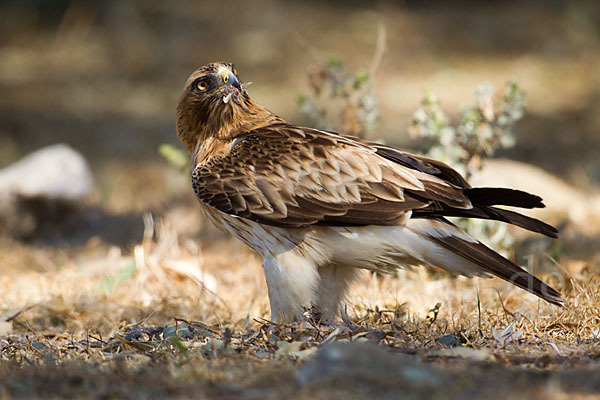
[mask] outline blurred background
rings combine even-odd
[[[297,104],[297,94],[309,92],[308,73],[315,60],[333,56],[343,60],[349,71],[369,67],[377,50],[378,33],[383,26],[386,33],[384,54],[372,77],[380,115],[371,137],[409,149],[419,149],[422,144],[407,134],[408,123],[428,88],[441,99],[441,108],[451,117],[456,117],[462,104],[473,103],[475,87],[486,81],[500,89],[508,79],[517,78],[526,95],[526,116],[515,126],[516,145],[495,155],[538,166],[561,179],[567,187],[577,191],[579,197],[593,197],[600,181],[600,4],[596,1],[413,1],[287,1],[261,0],[253,2],[218,1],[149,1],[19,0],[0,3],[0,168],[7,167],[34,150],[62,142],[81,153],[91,168],[94,189],[84,200],[88,211],[70,219],[55,213],[50,226],[35,221],[29,230],[18,220],[14,241],[4,245],[0,263],[11,264],[7,255],[15,246],[49,245],[67,249],[92,243],[114,244],[126,249],[142,240],[144,212],[169,220],[181,232],[195,238],[202,230],[187,177],[158,155],[158,147],[164,142],[179,147],[174,126],[175,106],[186,77],[196,68],[211,61],[234,61],[243,81],[253,81],[249,91],[255,100],[291,122],[303,123]],[[506,185],[516,176],[508,174]]]
[[[386,380],[382,387],[431,398],[440,392],[499,397],[498,393],[536,393],[538,398],[584,398],[596,383],[590,377],[598,360],[600,273],[600,1],[542,0],[273,1],[131,0],[1,0],[0,11],[0,398],[69,397],[138,398],[150,388],[153,397],[200,392],[197,385],[207,383],[211,399],[231,385],[237,399],[248,386],[247,397],[282,398],[283,388],[307,399],[311,392],[294,385],[297,360],[288,365],[279,361],[316,348],[290,346],[304,344],[311,327],[302,323],[297,333],[277,337],[280,327],[262,325],[270,313],[261,260],[237,240],[204,223],[190,185],[187,168],[174,166],[182,149],[175,132],[175,106],[189,73],[213,60],[233,62],[253,99],[292,123],[321,126],[311,98],[323,87],[320,100],[335,122],[328,127],[340,130],[357,126],[351,118],[337,118],[340,95],[327,96],[342,78],[363,115],[368,138],[456,162],[456,137],[470,131],[478,141],[495,130],[486,129],[509,115],[517,123],[499,135],[515,145],[499,146],[480,171],[468,165],[472,184],[520,188],[542,196],[548,207],[532,214],[558,227],[560,239],[554,240],[496,223],[492,230],[473,221],[466,228],[564,294],[567,307],[556,308],[499,279],[455,279],[417,267],[385,276],[363,271],[344,309],[351,321],[341,332],[336,325],[317,327],[314,344],[340,339],[381,343],[416,359],[416,364],[390,360],[371,350],[348,356],[353,369],[343,376],[351,398]],[[515,78],[524,92],[525,114],[520,113],[520,91],[514,90],[512,103],[502,96],[506,82]],[[477,90],[486,81],[497,89],[492,106]],[[431,362],[451,372],[445,377],[421,368]],[[428,352],[443,346],[459,346],[460,353]],[[174,318],[202,322],[194,330]],[[265,384],[278,389],[270,394],[259,388]],[[71,371],[54,367],[72,362]],[[328,361],[330,371],[344,371]],[[341,383],[334,374],[336,395]],[[325,391],[312,397],[331,398]]]

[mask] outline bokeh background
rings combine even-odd
[[[4,0],[0,2],[0,398],[91,398],[190,397],[190,393],[211,398],[311,398],[375,398],[408,393],[415,398],[500,398],[585,398],[598,389],[600,258],[600,0],[370,1],[259,0],[255,1],[147,0]],[[473,180],[479,184],[518,187],[543,196],[548,207],[535,215],[559,227],[560,240],[552,240],[517,229],[495,233],[496,239],[515,238],[504,250],[512,260],[531,269],[566,297],[565,308],[554,307],[500,280],[468,279],[415,269],[384,276],[363,272],[350,293],[345,324],[312,327],[302,322],[297,330],[267,324],[269,308],[261,260],[237,240],[204,223],[187,175],[158,154],[161,143],[181,149],[175,133],[175,107],[186,77],[199,66],[214,61],[234,62],[253,99],[293,123],[305,123],[297,104],[298,93],[310,93],[309,73],[317,62],[335,55],[352,72],[372,65],[381,29],[386,31],[385,52],[372,77],[380,116],[371,137],[411,150],[426,151],[425,143],[407,134],[411,119],[428,89],[438,94],[443,111],[456,121],[464,104],[474,104],[476,87],[486,81],[499,88],[516,77],[526,94],[527,114],[515,125],[516,146],[498,151]],[[14,195],[16,189],[61,182],[64,192],[87,186],[62,167],[64,159],[13,164],[32,152],[62,142],[83,155],[93,174],[92,190],[76,201]],[[345,347],[345,354],[306,363],[295,362],[326,342],[341,339],[380,343],[380,349]],[[318,384],[305,384],[312,367]],[[196,322],[194,330],[175,318]],[[336,379],[323,374],[328,364]]]
[[[0,3],[0,167],[6,167],[32,151],[56,143],[65,143],[82,153],[91,165],[95,181],[94,192],[86,204],[95,211],[67,224],[59,224],[27,236],[27,245],[45,244],[67,248],[89,244],[90,240],[127,249],[142,239],[144,212],[168,219],[184,234],[196,238],[202,229],[187,178],[157,154],[160,143],[179,145],[175,131],[175,104],[189,72],[210,61],[234,61],[243,81],[253,81],[250,92],[255,100],[291,122],[303,123],[296,104],[297,94],[309,92],[307,73],[314,61],[335,54],[352,70],[368,67],[374,55],[380,26],[386,30],[386,51],[373,77],[381,115],[373,137],[409,149],[419,149],[420,144],[406,134],[410,119],[427,89],[433,90],[442,101],[442,108],[451,116],[456,116],[462,104],[473,103],[475,87],[485,81],[500,89],[508,79],[518,78],[526,94],[527,114],[516,126],[517,145],[496,155],[537,165],[592,197],[600,182],[600,4],[596,1],[401,1],[286,1],[264,0],[249,2],[221,1],[150,1],[19,0]]]

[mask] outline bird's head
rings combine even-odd
[[[229,63],[210,63],[196,70],[188,78],[177,108],[177,129],[180,140],[185,144],[189,151],[193,152],[197,144],[211,137],[224,138],[231,134],[231,130],[237,128],[250,115],[255,114],[257,109],[263,109],[251,100],[246,90],[246,85],[241,83],[233,64]]]

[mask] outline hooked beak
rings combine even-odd
[[[238,90],[242,90],[241,85],[237,77],[229,70],[225,68],[223,68],[219,73],[225,84],[230,85],[238,89]]]

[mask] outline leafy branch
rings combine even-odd
[[[458,123],[454,126],[441,108],[439,98],[431,91],[427,91],[421,105],[413,115],[409,129],[409,133],[412,137],[424,139],[428,150],[425,154],[430,157],[446,162],[461,172],[468,180],[475,170],[481,169],[483,158],[492,156],[498,148],[508,148],[515,145],[516,139],[513,130],[514,125],[524,116],[524,94],[517,81],[513,80],[506,83],[505,90],[498,105],[498,99],[494,98],[495,91],[492,85],[485,83],[477,87],[475,105],[462,106]]]
[[[440,107],[440,102],[433,92],[428,90],[421,104],[413,115],[408,134],[414,137],[424,139],[428,148],[424,155],[448,163],[469,179],[475,171],[481,169],[484,159],[493,155],[497,149],[513,147],[517,141],[512,128],[524,116],[524,93],[515,79],[506,83],[503,95],[499,98],[494,98],[495,92],[493,86],[487,83],[481,84],[476,90],[476,100],[475,105],[466,106],[461,109],[458,123],[454,126]],[[508,233],[506,225],[495,221],[458,218],[453,220],[463,229],[476,238],[500,251],[506,252],[514,243],[514,238]]]
[[[303,117],[307,125],[326,130],[337,130],[346,135],[365,137],[375,129],[378,117],[378,99],[374,92],[374,86],[371,72],[365,69],[359,69],[354,72],[349,72],[341,59],[334,56],[328,56],[325,61],[315,61],[308,73],[310,94],[299,94],[296,98],[298,110]]]

